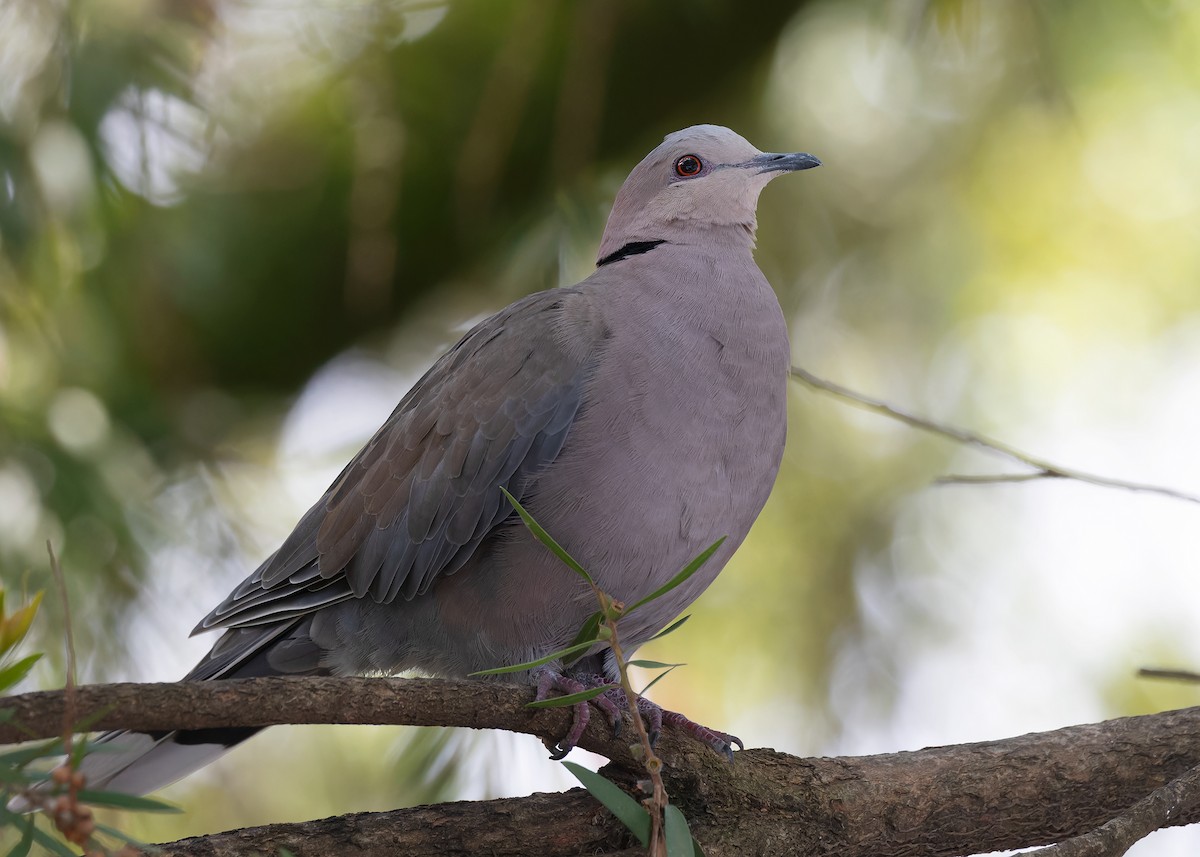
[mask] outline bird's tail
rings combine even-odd
[[[84,757],[79,769],[86,778],[87,788],[109,790],[136,795],[147,794],[168,785],[210,763],[230,749],[260,731],[261,727],[242,727],[162,732],[148,734],[120,731],[106,732],[95,740],[96,747]],[[309,636],[309,619],[303,618],[289,622],[227,630],[204,659],[185,677],[184,681],[196,681],[276,675],[321,674],[320,652]],[[30,808],[17,799],[9,808],[17,811]]]

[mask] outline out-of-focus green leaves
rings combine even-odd
[[[78,793],[79,800],[93,806],[143,812],[170,813],[179,813],[183,811],[180,807],[160,800],[110,791],[99,790],[81,789]]]
[[[10,614],[5,614],[5,589],[0,585],[0,694],[22,681],[43,655],[35,653],[13,660],[13,655],[17,647],[26,637],[41,604],[43,593],[39,591],[27,603]]]
[[[35,830],[34,818],[29,817],[24,819],[18,827],[23,826],[21,837],[17,844],[7,853],[7,857],[26,857],[29,853],[34,840]]]
[[[35,653],[19,660],[14,663],[0,668],[0,692],[4,692],[25,678],[28,673],[41,657],[41,653]]]
[[[9,614],[4,614],[4,589],[0,586],[0,658],[4,657],[22,641],[26,635],[41,603],[43,593],[38,591],[26,605]]]
[[[156,850],[153,846],[127,834],[119,829],[107,824],[97,823],[96,828],[97,831],[106,835],[119,842],[129,844],[144,851],[148,854],[153,855]]]

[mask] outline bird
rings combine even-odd
[[[699,124],[670,134],[633,169],[615,197],[592,273],[579,283],[527,295],[474,326],[424,374],[279,547],[199,623],[193,633],[223,631],[186,681],[277,675],[343,675],[413,671],[450,678],[537,659],[567,646],[596,607],[593,595],[522,523],[503,491],[509,492],[549,534],[586,567],[602,591],[629,605],[659,588],[714,541],[726,537],[710,559],[680,586],[620,621],[622,647],[631,652],[664,627],[708,587],[747,535],[774,485],[784,449],[790,344],[778,298],[753,259],[758,195],[773,177],[821,165],[810,153],[763,153],[728,127]],[[137,794],[149,793],[205,765],[259,729],[224,728],[149,734],[114,732],[100,737],[108,752],[90,754],[81,765],[90,787]],[[613,679],[612,651],[600,645],[568,667],[553,663],[517,676],[544,698]],[[648,704],[656,728],[664,717],[727,755],[739,740]],[[571,732],[551,747],[557,757],[572,749],[586,723],[588,704],[577,703]],[[615,706],[609,694],[595,702],[612,719]]]

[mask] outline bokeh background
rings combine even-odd
[[[9,591],[51,589],[44,541],[55,544],[68,575],[82,680],[173,680],[211,644],[185,635],[197,620],[276,545],[426,366],[474,321],[531,291],[577,281],[591,270],[608,206],[625,173],[667,132],[698,121],[731,125],[765,150],[811,150],[826,166],[773,184],[762,197],[759,258],[790,320],[796,362],[815,373],[943,421],[979,430],[1062,464],[1200,494],[1200,3],[1179,0],[634,2],[630,0],[0,0],[0,573]],[[1062,481],[991,485],[935,485],[943,475],[1013,473],[1019,468],[794,385],[787,455],[772,499],[742,551],[696,606],[690,623],[643,653],[688,665],[654,688],[657,701],[762,745],[800,754],[868,753],[992,738],[1199,703],[1198,689],[1135,679],[1138,665],[1200,667],[1200,505]],[[451,798],[519,794],[571,784],[534,739],[439,729],[275,728],[165,794],[189,809],[185,817],[121,820],[126,830],[152,839]],[[57,686],[64,680],[62,609],[48,597],[31,647],[50,653],[25,686]],[[1195,854],[1200,834],[1159,832],[1131,854]]]

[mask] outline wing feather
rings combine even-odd
[[[196,628],[252,626],[294,618],[347,598],[368,596],[381,602],[418,597],[441,576],[462,568],[483,541],[513,510],[502,500],[501,485],[521,499],[563,447],[606,337],[602,325],[584,303],[585,296],[569,288],[534,294],[474,327],[423,376],[320,500],[305,515],[283,544]],[[571,326],[570,348],[560,333],[565,323]]]

